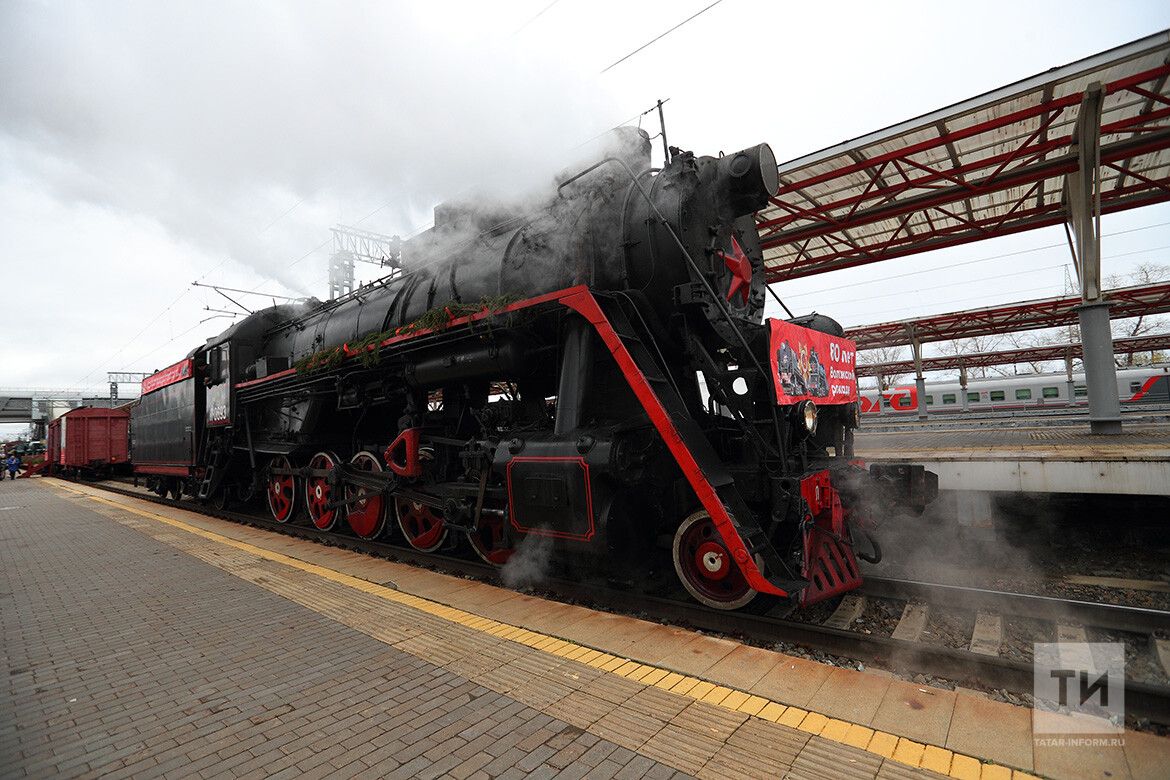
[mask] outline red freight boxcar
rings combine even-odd
[[[124,408],[106,408],[82,407],[70,411],[49,423],[47,458],[54,473],[105,473],[124,470],[129,467],[129,410]]]

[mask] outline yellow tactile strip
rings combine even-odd
[[[211,541],[425,613],[479,632],[611,673],[643,685],[657,688],[746,715],[756,717],[869,752],[910,767],[921,768],[953,777],[977,780],[1027,780],[1036,776],[933,745],[926,745],[899,736],[796,707],[659,667],[648,665],[548,634],[501,622],[260,547],[153,512],[137,508],[61,484],[56,486],[82,497],[176,528]]]

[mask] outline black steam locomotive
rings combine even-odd
[[[466,540],[482,559],[503,566],[529,545],[549,549],[560,570],[635,581],[668,546],[680,581],[695,599],[717,608],[741,608],[761,592],[811,603],[859,586],[857,557],[881,557],[865,529],[874,518],[907,506],[920,508],[934,497],[933,475],[908,465],[865,468],[852,460],[852,430],[859,425],[851,346],[835,321],[817,314],[782,323],[763,320],[765,285],[761,252],[752,216],[778,188],[776,161],[766,143],[717,159],[676,150],[662,170],[651,169],[649,140],[641,131],[621,133],[612,155],[562,180],[538,207],[438,206],[433,229],[402,244],[396,273],[334,301],[278,305],[251,315],[146,381],[131,425],[134,467],[158,493],[187,494],[216,504],[265,497],[273,518],[290,523],[303,510],[318,529],[344,525],[367,540],[384,534],[389,520],[409,545],[425,551]],[[796,399],[779,385],[776,330],[783,326],[785,342],[826,338],[847,369],[827,370],[802,350],[786,371],[812,370],[803,387],[825,392]]]

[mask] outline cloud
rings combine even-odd
[[[515,20],[477,4],[445,5],[435,14],[414,3],[285,4],[259,2],[178,5],[150,3],[7,5],[0,29],[0,156],[9,172],[32,178],[63,203],[88,203],[157,221],[175,240],[215,257],[227,256],[298,291],[316,291],[320,263],[288,267],[325,237],[322,227],[334,221],[355,221],[378,208],[377,225],[414,226],[429,220],[429,205],[475,185],[483,192],[517,193],[557,168],[566,151],[616,114],[589,78],[547,44],[512,40]],[[271,219],[299,201],[294,218],[281,221],[279,230],[262,230]]]

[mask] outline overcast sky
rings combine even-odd
[[[406,236],[428,225],[433,204],[473,188],[507,194],[522,191],[578,152],[581,143],[666,97],[670,143],[712,154],[768,141],[784,161],[1169,27],[1170,7],[1163,2],[1063,3],[787,3],[728,0],[604,74],[603,69],[704,6],[711,0],[416,3],[141,2],[29,3],[5,0],[0,7],[0,284],[6,323],[0,347],[0,387],[104,387],[106,370],[149,371],[172,362],[230,321],[203,309],[231,307],[192,280],[290,295],[325,295],[329,227],[340,222]],[[1069,256],[1058,228],[788,283],[778,290],[796,310],[818,309],[852,325],[1060,293]],[[1104,245],[1105,273],[1124,271],[1140,261],[1166,261],[1170,238],[1170,207],[1154,207],[1107,218]],[[927,269],[982,258],[939,275]]]

